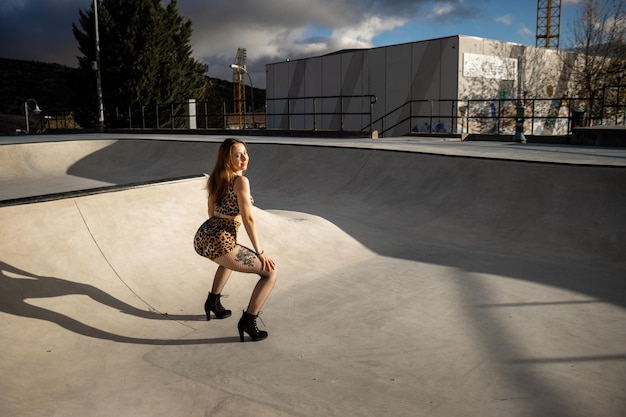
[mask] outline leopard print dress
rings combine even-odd
[[[236,245],[237,233],[241,223],[235,220],[222,218],[213,216],[203,223],[197,231],[194,238],[194,248],[198,254],[213,260],[228,253],[234,249]],[[228,191],[222,200],[216,205],[215,210],[217,213],[228,216],[237,216],[239,212],[237,197],[234,191],[234,186],[235,180],[239,177],[234,177],[230,184]]]

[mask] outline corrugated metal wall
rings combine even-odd
[[[392,126],[407,119],[412,114],[456,115],[457,109],[453,103],[440,100],[507,98],[516,98],[518,87],[517,57],[523,56],[523,90],[538,96],[551,83],[559,86],[554,93],[557,97],[567,91],[569,75],[563,76],[565,69],[557,53],[532,47],[467,36],[455,36],[437,39],[370,49],[341,51],[328,55],[267,65],[266,93],[268,109],[268,128],[303,129],[362,130],[370,121],[369,114],[355,115],[355,113],[369,113],[370,99],[353,97],[372,95],[376,96],[373,119],[378,119],[386,115],[385,126]],[[386,135],[403,135],[421,122],[413,119],[401,124]],[[411,100],[427,100],[421,103],[401,107]]]

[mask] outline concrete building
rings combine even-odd
[[[576,58],[575,54],[475,37],[458,35],[449,37],[370,49],[347,50],[316,57],[270,64],[266,65],[267,128],[293,129],[376,130],[385,136],[395,136],[417,131],[460,133],[468,132],[477,133],[494,128],[494,116],[504,117],[497,131],[503,133],[514,132],[514,115],[515,103],[520,96],[543,99],[532,103],[534,113],[569,114],[566,98],[571,96],[571,68]],[[548,132],[548,121],[539,118],[525,125],[525,131],[542,134],[559,133],[558,119],[552,123]]]

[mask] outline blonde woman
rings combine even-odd
[[[211,290],[205,303],[205,310],[208,321],[212,311],[218,319],[230,317],[232,312],[224,308],[220,302],[221,293],[233,271],[258,274],[260,278],[252,293],[248,306],[238,324],[240,342],[244,342],[244,333],[248,334],[254,342],[268,337],[267,332],[259,330],[256,322],[259,312],[266,301],[276,282],[278,271],[276,264],[264,251],[258,235],[252,211],[253,201],[248,178],[243,175],[247,169],[249,161],[247,146],[243,141],[229,137],[220,146],[213,170],[208,180],[208,220],[201,225],[194,238],[194,246],[197,253],[210,259],[219,265],[214,278]],[[237,232],[242,222],[254,248],[253,250],[237,243]]]

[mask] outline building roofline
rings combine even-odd
[[[445,36],[441,37],[407,42],[396,44],[378,46],[370,48],[351,48],[339,50],[320,55],[306,57],[294,59],[286,59],[286,61],[279,61],[266,64],[266,66],[271,65],[280,64],[286,62],[294,62],[311,59],[339,55],[344,53],[357,52],[364,52],[384,48],[427,42],[437,41],[454,38],[471,38],[496,42],[500,42],[513,45],[517,45],[529,47],[536,47],[532,45],[521,44],[514,42],[500,41],[500,40],[475,36],[460,34]]]

